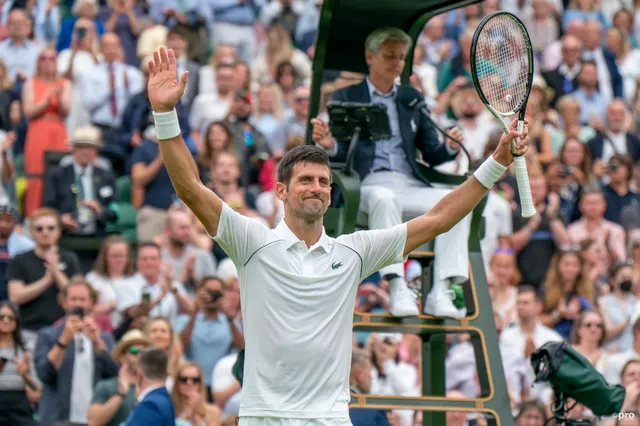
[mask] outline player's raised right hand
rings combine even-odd
[[[179,81],[176,81],[177,69],[175,53],[170,49],[161,48],[153,52],[153,61],[149,61],[149,72],[148,95],[153,111],[158,112],[167,112],[172,111],[184,92],[187,81],[188,71],[182,74]]]

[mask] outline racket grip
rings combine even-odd
[[[516,176],[520,199],[522,218],[529,218],[534,216],[536,212],[533,202],[530,188],[529,179],[526,162],[524,156],[516,156],[514,159]]]

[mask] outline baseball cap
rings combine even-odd
[[[18,209],[16,205],[7,200],[0,200],[0,215],[5,214],[3,215],[8,215],[14,217],[17,221],[19,218],[19,213]]]

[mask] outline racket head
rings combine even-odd
[[[526,107],[532,84],[534,69],[534,62],[532,45],[527,29],[521,20],[513,14],[503,11],[496,11],[484,17],[475,30],[471,45],[470,60],[471,74],[474,86],[483,103],[488,106],[492,113],[507,117],[519,112],[519,118],[524,119]]]

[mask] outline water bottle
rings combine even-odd
[[[466,307],[465,305],[464,298],[464,294],[462,286],[458,284],[452,284],[449,288],[453,293],[455,297],[454,296],[453,302],[454,306],[458,309],[462,309]]]

